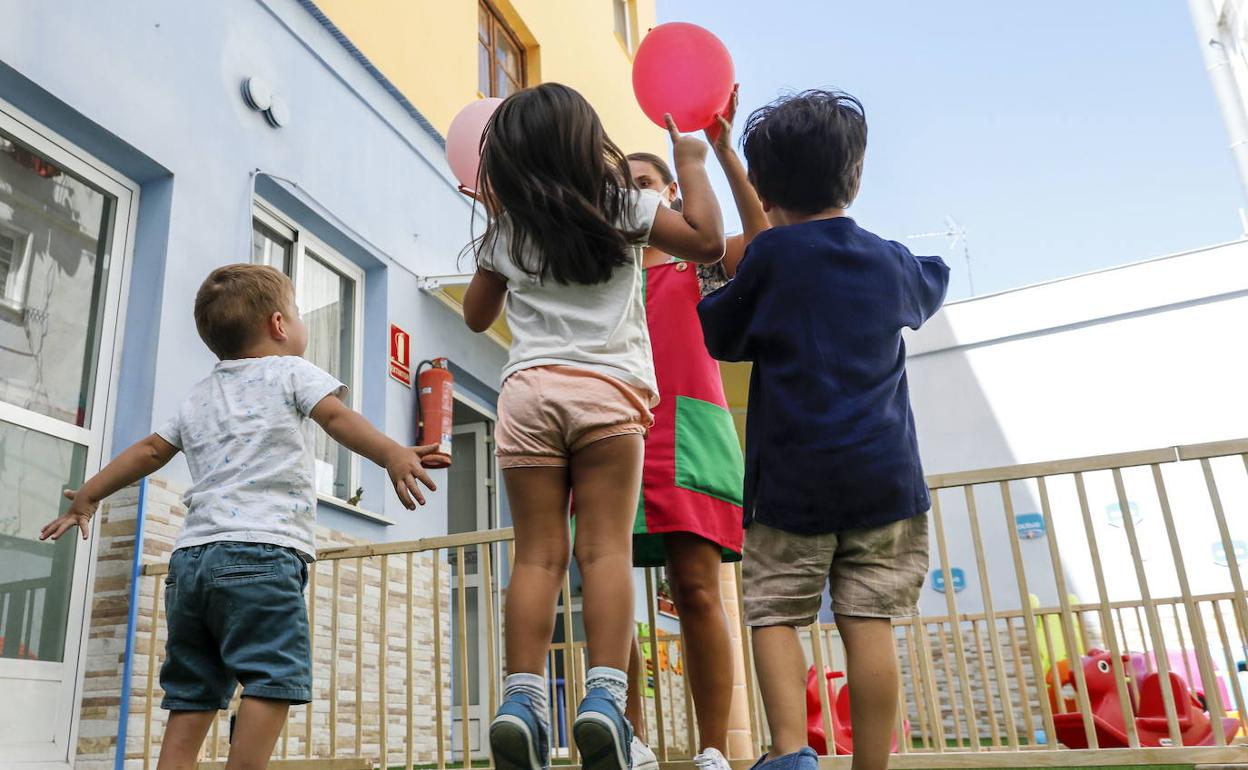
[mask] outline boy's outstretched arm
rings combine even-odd
[[[435,445],[408,447],[402,445],[380,432],[364,417],[350,408],[334,393],[321,399],[311,411],[310,416],[335,440],[353,452],[368,459],[386,470],[402,504],[410,511],[426,503],[420,484],[435,492],[437,487],[421,464],[420,459],[436,449]]]
[[[727,237],[723,265],[725,272],[729,277],[733,277],[748,245],[757,234],[769,228],[770,224],[761,202],[748,176],[747,170],[732,145],[731,135],[738,104],[738,92],[735,86],[725,113],[716,116],[716,124],[706,130],[707,137],[728,181],[743,229],[743,233]]]
[[[67,511],[42,529],[39,536],[40,540],[57,539],[74,526],[78,527],[84,540],[89,536],[89,524],[101,501],[127,486],[165,466],[180,450],[158,435],[154,433],[126,449],[98,473],[89,479],[77,490],[66,490],[64,496],[72,502]]]

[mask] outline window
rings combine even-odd
[[[24,311],[29,283],[30,252],[31,240],[29,234],[13,227],[0,224],[0,311],[7,310],[12,311],[20,316]]]
[[[627,51],[631,54],[634,48],[633,33],[634,6],[635,0],[612,0],[614,9],[614,30]]]
[[[137,186],[0,100],[0,501],[0,691],[22,681],[40,680],[40,688],[0,731],[0,754],[37,730],[55,714],[55,740],[46,740],[47,753],[37,757],[64,763],[64,745],[74,720],[59,704],[72,703],[81,663],[82,624],[90,551],[77,536],[44,542],[37,537],[43,524],[67,506],[61,492],[78,487],[103,460],[117,337],[127,252],[137,207]]]
[[[266,204],[258,202],[253,219],[252,262],[273,266],[290,276],[295,285],[297,302],[309,333],[309,341],[304,357],[348,386],[347,404],[357,409],[356,392],[360,384],[363,271],[308,233],[302,231]],[[357,462],[352,454],[316,426],[315,435],[316,488],[319,495],[344,501],[357,497]]]
[[[486,96],[505,97],[525,86],[525,58],[524,49],[516,35],[512,32],[492,5],[484,0],[479,1],[479,18],[478,59],[479,63],[478,86],[480,93]]]

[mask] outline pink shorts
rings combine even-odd
[[[495,437],[500,467],[567,467],[572,455],[592,443],[610,437],[633,434],[646,435],[653,422],[648,392],[606,375],[569,366],[542,366],[520,370],[508,377],[503,384],[498,403],[498,420]]]

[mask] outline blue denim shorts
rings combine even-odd
[[[160,674],[164,710],[203,711],[227,709],[238,682],[243,685],[243,695],[303,704],[311,700],[311,661],[309,628],[303,591],[307,580],[307,565],[295,550],[274,545],[236,542],[219,542],[175,550],[164,586],[168,633],[166,656]]]

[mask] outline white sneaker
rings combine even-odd
[[[659,770],[659,765],[657,757],[647,744],[640,740],[638,737],[634,736],[631,743],[631,757],[633,770]]]
[[[711,747],[694,757],[693,761],[696,767],[700,770],[731,770],[729,763],[719,750]]]

